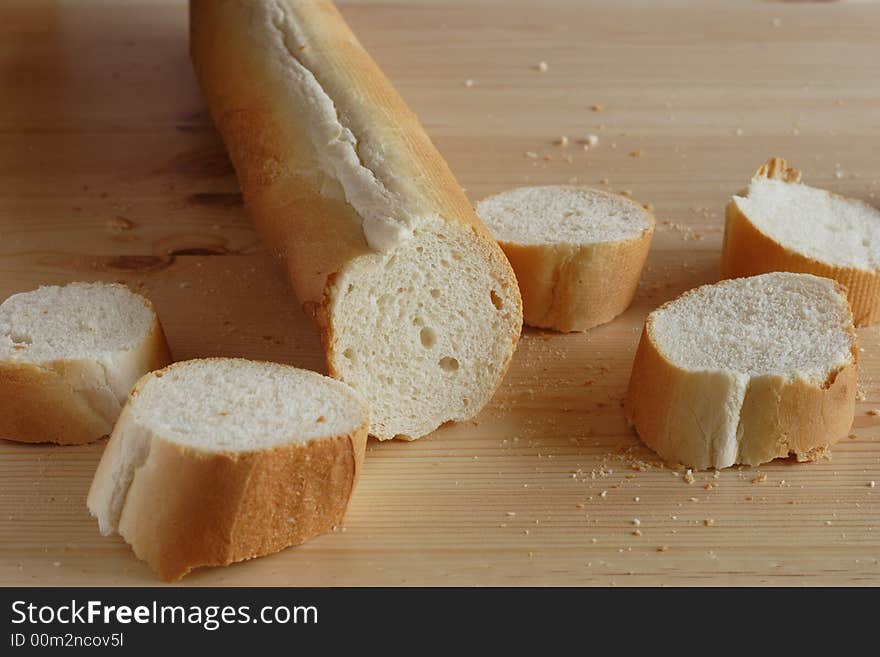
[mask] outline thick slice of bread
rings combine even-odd
[[[787,271],[809,273],[835,279],[845,287],[856,325],[867,325],[880,319],[880,210],[859,200],[847,198],[802,184],[800,171],[787,166],[784,160],[775,157],[760,167],[744,194],[732,198],[726,209],[726,223],[721,263],[721,275],[727,279],[775,271]]]
[[[143,377],[136,385],[118,421],[97,470],[88,497],[88,506],[104,534],[118,532],[141,558],[166,580],[177,580],[196,567],[222,565],[273,553],[326,532],[341,522],[361,467],[367,438],[368,412],[362,400],[349,386],[319,374],[284,365],[238,359],[213,358],[180,362]]]
[[[660,307],[648,316],[634,363],[624,410],[644,442],[668,461],[696,468],[723,468],[737,463],[755,465],[792,454],[800,460],[810,460],[847,434],[854,415],[857,348],[851,314],[842,287],[834,281],[805,274],[772,273],[699,287]]]
[[[654,219],[651,213],[630,199],[598,190],[567,186],[520,187],[485,199],[478,204],[477,211],[504,251],[513,266],[521,291],[525,323],[533,326],[564,331],[582,331],[609,321],[624,311],[632,301],[649,248],[654,228]]]
[[[522,320],[520,295],[510,265],[479,219],[449,169],[419,123],[328,0],[192,0],[191,5],[191,48],[194,65],[213,117],[237,171],[247,209],[266,242],[287,270],[295,292],[320,329],[331,375],[351,384],[366,398],[371,410],[371,433],[380,438],[419,438],[446,421],[472,418],[490,398],[506,370],[518,340]]]
[[[53,442],[63,444],[79,444],[94,441],[110,433],[132,386],[144,373],[168,364],[171,360],[164,334],[151,302],[121,285],[98,283],[74,283],[64,286],[45,286],[33,291],[13,295],[0,304],[0,438],[25,442]]]

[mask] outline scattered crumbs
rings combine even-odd
[[[695,482],[695,478],[691,469],[687,469],[683,477],[683,480],[689,485],[694,483]]]
[[[629,154],[630,157],[636,158],[640,158],[644,155],[642,150],[634,150],[636,151],[631,151]]]
[[[639,518],[633,518],[632,522],[631,520],[632,525],[636,526],[637,527],[641,525],[641,522]]]
[[[697,497],[691,497],[690,496],[689,501],[693,502],[697,502],[699,501]]]
[[[326,421],[326,417],[322,415],[316,419],[316,423],[325,423]]]
[[[467,87],[472,87],[475,85],[475,81],[472,79],[466,79],[464,82],[464,86]]]
[[[825,523],[826,526],[830,526],[832,525],[832,521],[830,520],[826,520]]]
[[[857,434],[853,433],[852,433],[848,435],[849,439],[855,440],[858,438]]]
[[[606,498],[608,493],[608,491],[607,490],[603,490],[600,494],[601,499],[602,498]]]
[[[704,489],[707,490],[711,490],[716,489],[718,485],[717,484],[712,482],[709,482],[704,485]]]
[[[643,205],[644,209],[648,211],[649,212],[653,212],[654,210],[654,205],[651,203],[646,203],[644,204]]]
[[[638,502],[640,501],[640,497],[638,496],[634,496],[633,499],[634,502]]]
[[[506,514],[506,516],[510,517],[514,517],[516,516],[516,512],[512,511],[507,511]]]
[[[539,72],[543,73],[547,71],[549,67],[548,63],[545,61],[540,61],[535,65],[535,69]]]
[[[538,154],[532,151],[526,151],[524,154],[526,158],[533,159],[538,159]]]
[[[583,503],[578,503],[574,506],[578,509],[583,509],[585,508],[585,504]]]
[[[867,483],[867,486],[870,488],[875,488],[876,486],[876,481],[872,480]]]
[[[751,480],[752,485],[753,484],[764,483],[767,479],[767,475],[762,473]]]
[[[563,135],[556,139],[554,143],[562,147],[568,147],[569,143],[569,141],[568,137]]]
[[[111,219],[107,220],[106,224],[107,228],[113,231],[120,232],[132,230],[136,224],[130,220],[121,216],[116,216]]]
[[[605,108],[606,107],[602,104],[594,104],[590,106],[591,111],[598,113],[603,112]]]
[[[598,539],[594,537],[589,540],[594,544],[598,542]]]
[[[715,520],[711,518],[706,518],[708,519],[704,519],[703,524],[707,527],[714,526],[715,522]]]
[[[867,411],[868,416],[869,415],[876,416],[880,415],[880,409],[871,409]]]
[[[524,535],[529,535],[529,533],[530,533],[528,529],[524,529],[523,532]]]
[[[620,195],[627,197],[631,197],[632,195],[632,191],[628,189],[624,189],[626,190],[619,191]]]
[[[642,536],[642,532],[638,529],[637,529],[632,532],[632,535],[638,537]]]
[[[715,470],[713,476],[714,479],[719,479],[720,477],[720,470]]]
[[[659,552],[666,552],[669,550],[669,546],[665,545],[662,545],[657,548],[658,553]]]
[[[588,134],[585,140],[585,144],[590,147],[594,147],[598,145],[599,139],[598,135],[590,133],[592,134]]]
[[[608,178],[600,178],[598,182],[603,185],[608,185],[610,182]]]
[[[754,500],[753,496],[749,495],[750,496],[745,496],[744,500],[748,502],[750,502]]]

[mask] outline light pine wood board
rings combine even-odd
[[[693,484],[660,465],[625,425],[620,406],[645,313],[690,287],[716,280],[724,203],[769,155],[781,155],[805,171],[806,181],[876,203],[880,168],[880,5],[875,3],[673,2],[438,2],[344,4],[343,11],[362,40],[420,117],[473,200],[515,185],[576,182],[623,191],[654,205],[660,222],[637,301],[620,319],[585,334],[560,335],[526,329],[503,388],[476,421],[449,426],[416,443],[372,443],[344,528],[297,548],[230,568],[198,570],[183,581],[188,585],[879,584],[880,576],[880,487],[880,418],[867,413],[880,405],[880,335],[877,328],[861,329],[860,401],[851,438],[833,449],[833,459],[808,465],[788,462],[697,475]],[[187,56],[186,13],[184,2],[51,3],[37,0],[0,6],[0,298],[45,283],[98,279],[125,281],[155,300],[176,357],[237,355],[323,368],[318,339],[243,212],[233,171],[204,108]],[[157,584],[157,580],[120,539],[101,537],[83,502],[104,443],[78,447],[27,446],[0,442],[0,584]],[[600,144],[586,152],[576,140],[597,134]],[[567,149],[553,144],[563,134],[572,142]]]

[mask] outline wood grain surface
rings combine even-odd
[[[496,398],[474,422],[451,425],[416,443],[372,443],[344,528],[298,548],[230,568],[198,570],[182,582],[189,585],[561,585],[880,584],[880,468],[880,401],[880,328],[861,329],[860,394],[852,437],[836,447],[831,460],[806,465],[789,462],[695,474],[695,482],[661,465],[626,426],[620,406],[645,313],[691,287],[717,279],[724,203],[768,156],[779,154],[804,171],[806,182],[876,203],[880,185],[880,7],[877,3],[621,1],[475,2],[344,2],[345,17],[422,120],[473,201],[505,188],[526,184],[575,182],[621,191],[654,206],[660,223],[636,302],[621,318],[585,334],[562,335],[526,329],[510,371]],[[208,116],[188,61],[186,8],[184,2],[11,2],[0,4],[0,298],[47,283],[81,280],[123,280],[155,301],[176,358],[232,354],[322,369],[318,338],[244,214],[234,173]],[[120,539],[101,537],[84,501],[103,442],[78,448],[0,443],[0,584],[158,584],[157,580]],[[587,151],[577,142],[592,133],[600,142]]]

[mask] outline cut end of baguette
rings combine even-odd
[[[880,210],[859,200],[847,198],[803,184],[800,172],[790,167],[780,158],[773,158],[760,168],[743,195],[734,196],[728,206],[721,263],[722,277],[734,278],[774,271],[802,272],[835,279],[846,288],[855,321],[860,326],[880,319]]]
[[[485,199],[478,204],[477,211],[497,240],[513,266],[522,296],[525,322],[533,326],[563,331],[582,331],[612,320],[629,306],[635,294],[653,234],[654,218],[645,208],[628,198],[602,191],[570,186],[520,187]]]
[[[380,439],[416,439],[432,431],[445,422],[472,418],[489,400],[507,367],[518,339],[521,325],[521,302],[507,262],[473,238],[471,228],[458,229],[439,220],[414,232],[413,237],[389,253],[359,257],[334,283],[328,355],[331,373],[363,394],[371,410],[371,434]]]
[[[214,358],[180,362],[143,377],[131,394],[99,464],[88,497],[88,506],[104,534],[118,532],[164,579],[176,579],[198,566],[226,564],[274,552],[326,531],[341,521],[363,459],[368,421],[366,405],[348,385],[318,374],[279,364],[238,359]]]
[[[133,384],[146,372],[165,365],[171,360],[163,332],[150,302],[122,285],[98,283],[74,283],[64,286],[45,286],[33,291],[10,296],[0,307],[0,405],[5,411],[0,417],[0,438],[29,442],[51,442],[74,444],[94,441],[109,433]]]
[[[856,337],[849,308],[841,287],[835,281],[804,274],[773,273],[700,287],[665,305],[649,315],[636,356],[625,406],[627,417],[645,443],[669,461],[697,468],[723,468],[737,463],[754,465],[791,454],[806,460],[846,435],[852,421],[855,401]]]
[[[654,226],[653,216],[639,204],[625,197],[598,190],[573,186],[540,186],[516,188],[487,198],[477,204],[477,213],[498,242],[525,245],[583,245],[634,240]]]

